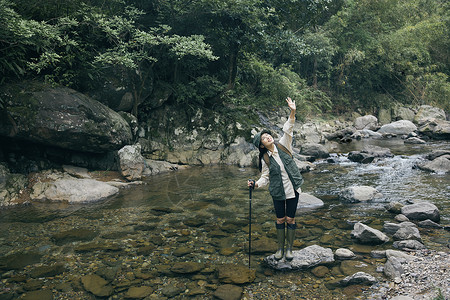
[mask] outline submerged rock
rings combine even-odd
[[[222,300],[237,300],[241,299],[243,291],[243,288],[238,286],[229,284],[224,284],[226,285],[219,286],[214,293],[214,297],[215,297]]]
[[[96,296],[101,297],[107,297],[112,295],[114,291],[113,287],[109,285],[107,281],[98,275],[93,274],[91,275],[86,275],[81,278],[81,281],[85,289],[90,292]]]
[[[290,261],[285,260],[284,258],[278,261],[275,258],[273,254],[265,258],[264,257],[264,262],[270,267],[279,270],[294,270],[307,269],[315,266],[321,264],[326,264],[334,262],[334,256],[332,250],[329,248],[324,248],[317,245],[312,245],[300,250],[293,251],[294,258]]]
[[[223,283],[236,284],[241,284],[250,283],[254,281],[256,277],[256,271],[248,268],[248,267],[243,265],[229,264],[225,264],[217,267],[217,272],[219,281]]]

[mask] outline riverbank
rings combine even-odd
[[[449,274],[450,268],[450,255],[449,250],[445,251],[423,250],[408,254],[415,256],[413,260],[406,261],[401,264],[404,271],[400,278],[393,281],[387,281],[373,286],[370,290],[365,292],[359,299],[375,299],[420,300],[443,300],[450,299],[450,278]]]

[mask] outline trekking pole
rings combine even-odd
[[[251,231],[252,217],[251,219],[252,211],[252,190],[254,187],[255,182],[252,179],[253,185],[249,187],[249,270],[251,266]]]

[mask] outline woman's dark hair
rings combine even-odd
[[[258,150],[259,148],[259,163],[258,165],[260,173],[262,170],[262,162],[264,154],[267,153],[267,148],[264,147],[264,148],[259,147]]]

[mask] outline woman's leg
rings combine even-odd
[[[279,201],[273,200],[274,204],[274,207],[276,215],[276,224],[277,238],[278,246],[277,251],[274,255],[274,256],[276,260],[280,260],[284,255],[285,233],[285,223],[286,219],[285,212],[285,201]]]
[[[287,242],[286,253],[286,259],[290,260],[294,257],[292,252],[293,244],[295,236],[296,223],[295,222],[295,216],[298,203],[299,194],[295,191],[295,198],[287,199],[286,202],[286,213],[287,229],[286,238]]]

